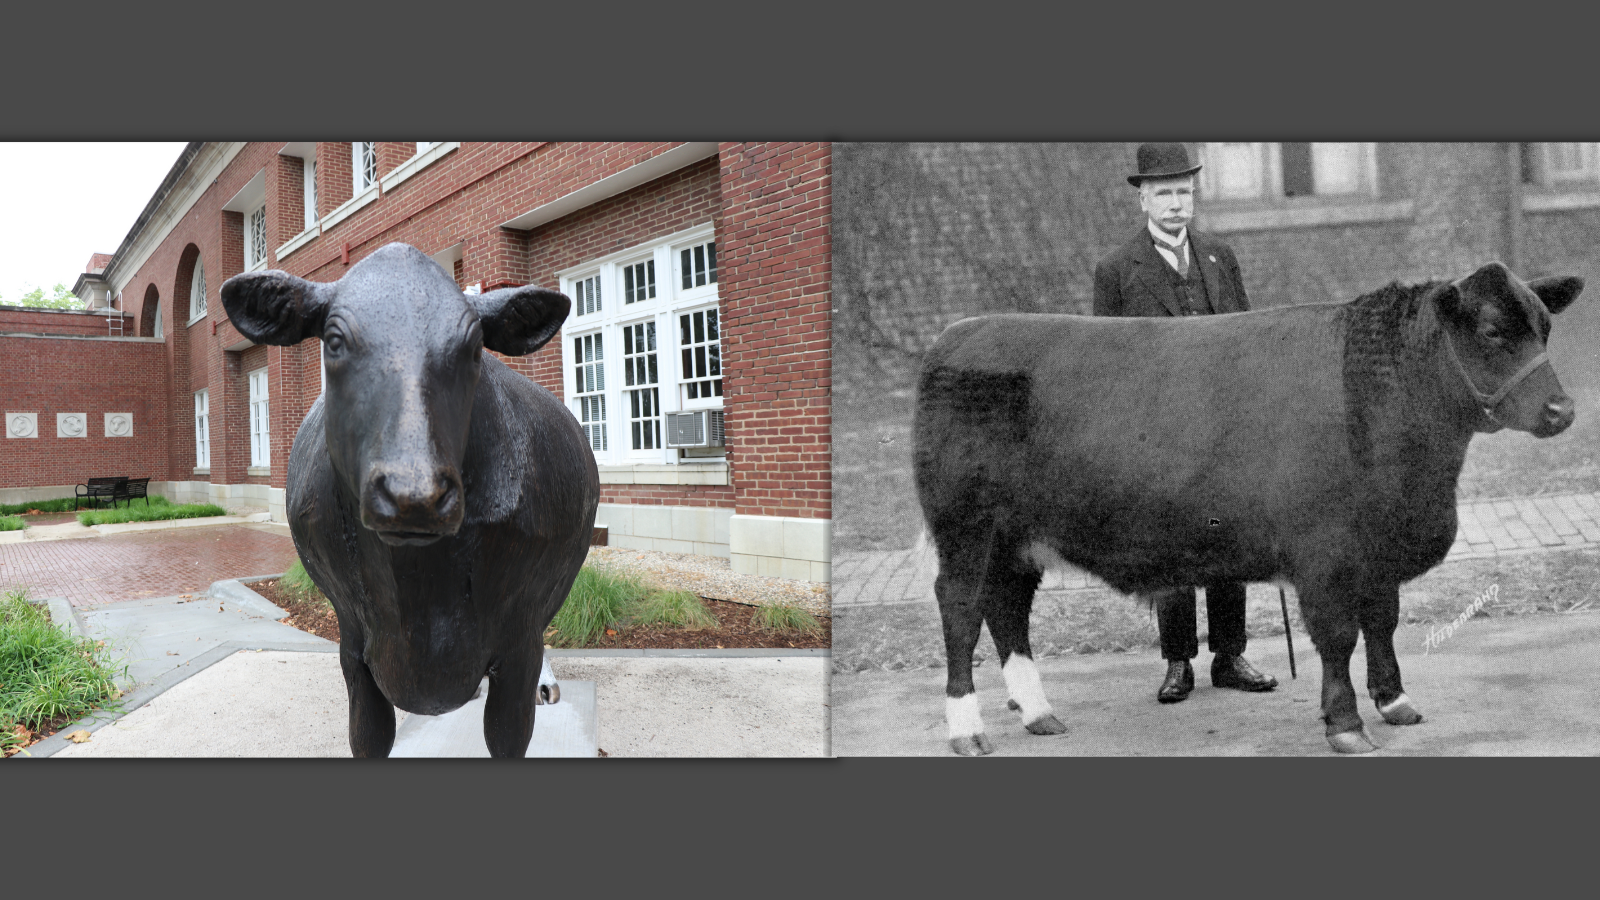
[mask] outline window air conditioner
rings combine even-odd
[[[666,414],[666,447],[673,448],[724,447],[724,411],[706,409],[693,411]]]

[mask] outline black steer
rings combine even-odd
[[[1329,743],[1341,753],[1374,749],[1358,713],[1348,665],[1359,635],[1366,638],[1369,692],[1387,722],[1412,725],[1422,717],[1404,693],[1392,639],[1398,620],[1399,586],[1443,561],[1457,532],[1456,486],[1471,436],[1508,427],[1548,438],[1571,425],[1573,406],[1544,355],[1551,314],[1564,310],[1584,287],[1575,276],[1524,282],[1495,262],[1454,283],[1388,287],[1349,303],[1305,305],[1184,320],[1092,318],[1060,315],[999,315],[964,320],[949,327],[924,358],[915,421],[915,475],[919,499],[941,563],[936,585],[948,656],[947,717],[952,748],[963,756],[989,753],[970,670],[981,623],[988,621],[1012,705],[1033,734],[1061,733],[1032,661],[1027,622],[1043,566],[1058,558],[1089,571],[1124,593],[1215,582],[1283,580],[1292,583],[1323,665],[1322,706]]]
[[[336,283],[311,283],[278,270],[235,276],[220,288],[228,315],[241,334],[258,343],[284,345],[320,338],[327,386],[301,425],[288,461],[287,514],[296,549],[314,583],[331,599],[341,628],[340,659],[350,699],[350,742],[354,756],[388,756],[395,737],[394,707],[433,716],[461,707],[489,675],[483,731],[491,756],[522,757],[532,736],[545,629],[562,604],[586,556],[599,496],[597,468],[574,416],[546,390],[482,352],[484,347],[512,356],[532,353],[559,332],[571,301],[557,292],[531,286],[468,296],[427,256],[406,244],[389,244],[355,265]]]

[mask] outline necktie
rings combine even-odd
[[[1175,246],[1167,245],[1163,243],[1158,243],[1157,246],[1171,252],[1177,261],[1177,270],[1181,277],[1187,277],[1188,269],[1189,268],[1186,251],[1187,241]]]

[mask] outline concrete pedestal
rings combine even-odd
[[[483,717],[488,688],[486,677],[477,697],[456,710],[441,716],[408,714],[398,727],[390,758],[424,757],[489,758],[483,735]],[[595,758],[599,753],[595,683],[591,681],[564,681],[560,683],[560,702],[536,707],[534,732],[527,751],[527,757],[568,757]]]

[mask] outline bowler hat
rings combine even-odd
[[[1137,152],[1138,173],[1127,177],[1129,184],[1138,186],[1146,179],[1180,177],[1194,174],[1201,169],[1201,165],[1191,165],[1187,149],[1183,143],[1145,143],[1140,145]]]

